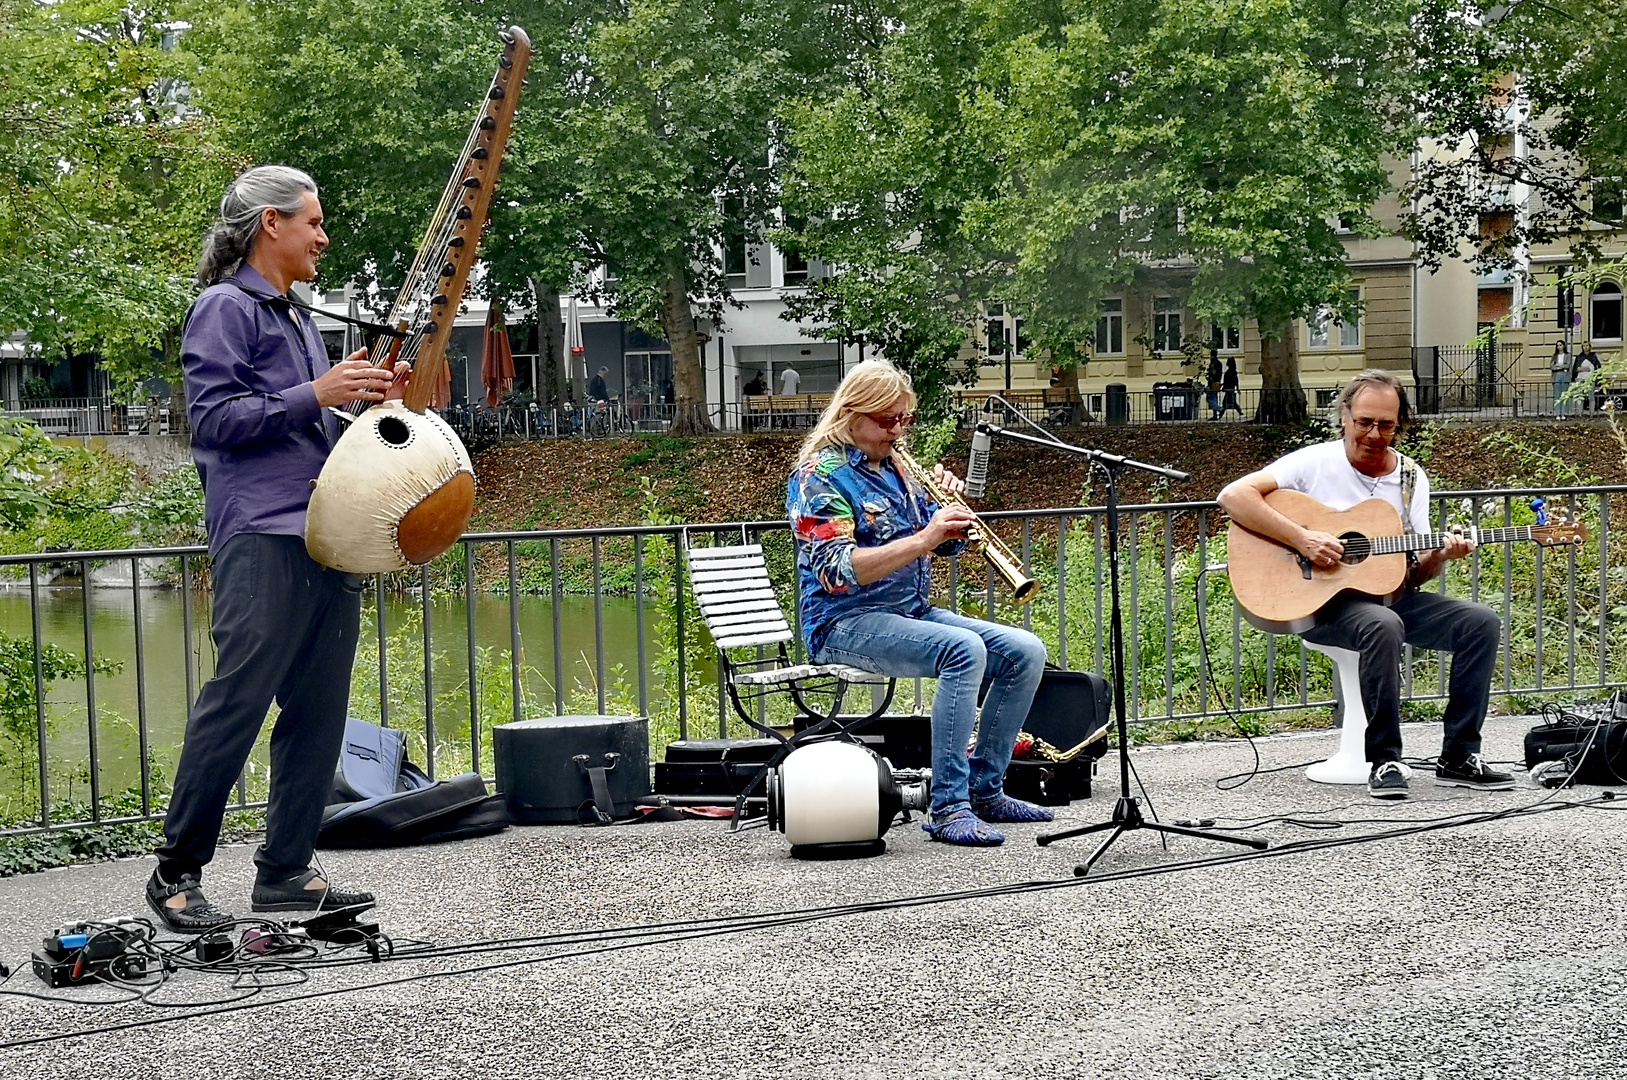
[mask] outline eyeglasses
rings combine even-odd
[[[1387,437],[1395,433],[1398,428],[1398,423],[1394,421],[1377,421],[1370,418],[1353,417],[1352,422],[1359,431],[1375,430],[1382,436]]]
[[[916,418],[914,413],[903,413],[884,415],[865,413],[863,415],[884,429],[890,429],[896,427],[908,427],[912,425]]]

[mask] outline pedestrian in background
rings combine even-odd
[[[1239,377],[1236,358],[1231,356],[1227,361],[1222,383],[1224,394],[1220,415],[1222,419],[1228,412],[1236,411],[1241,419],[1243,414],[1238,401]]]
[[[1568,403],[1562,400],[1570,385],[1573,362],[1571,356],[1566,352],[1563,342],[1556,342],[1550,366],[1553,392],[1554,412],[1556,416],[1568,415],[1569,409]]]

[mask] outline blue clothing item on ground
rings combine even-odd
[[[193,453],[205,493],[205,522],[212,557],[234,536],[243,533],[303,536],[311,488],[339,435],[339,419],[318,404],[313,382],[331,367],[321,337],[309,315],[287,304],[264,277],[245,263],[237,272],[204,291],[192,309],[183,333],[182,354]]]
[[[841,663],[896,677],[934,677],[938,680],[932,715],[931,812],[935,822],[976,803],[998,803],[1003,795],[1003,781],[1017,737],[1026,720],[1044,668],[1046,649],[1038,637],[1020,628],[973,619],[930,606],[918,618],[877,610],[842,616],[829,627],[822,649],[812,655],[818,663]],[[966,750],[975,728],[977,740],[969,761]],[[980,690],[984,694],[980,721],[978,706]]]
[[[797,468],[788,481],[786,507],[796,543],[804,639],[811,654],[819,652],[831,624],[838,618],[865,611],[882,611],[919,616],[929,607],[930,559],[919,559],[875,582],[860,586],[852,568],[854,547],[876,547],[913,534],[925,527],[939,507],[920,486],[908,480],[889,457],[872,470],[863,451],[851,448],[845,452],[830,448]]]

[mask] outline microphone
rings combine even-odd
[[[992,425],[989,413],[985,412],[975,429],[972,441],[965,483],[965,495],[970,498],[981,498],[985,495],[992,439]]]

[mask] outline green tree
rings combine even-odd
[[[1084,357],[1104,295],[1132,284],[1178,283],[1199,319],[1254,317],[1264,336],[1262,421],[1294,421],[1306,415],[1291,324],[1323,305],[1342,307],[1348,278],[1336,224],[1341,217],[1371,226],[1366,210],[1389,186],[1382,157],[1397,146],[1405,125],[1390,104],[1406,77],[1410,43],[1407,0],[1064,0],[933,4],[901,0],[879,19],[875,45],[852,84],[828,101],[805,103],[796,113],[808,190],[834,220],[884,207],[895,215],[866,252],[855,244],[843,253],[880,275],[889,259],[934,264],[932,276],[962,304],[988,298],[1009,303],[1022,313],[1034,342],[1068,365]],[[951,167],[949,179],[926,177],[923,158]],[[816,228],[807,242],[817,250],[826,237]],[[898,207],[920,213],[914,222],[896,213]]]
[[[498,30],[517,21],[535,45],[482,250],[487,272],[471,283],[471,294],[538,311],[547,400],[553,401],[563,335],[558,313],[560,291],[571,283],[580,245],[570,152],[561,127],[567,73],[580,63],[579,5],[553,0],[497,4],[483,0],[323,0],[296,5],[267,0],[241,0],[231,3],[196,3],[190,14],[194,27],[185,38],[201,100],[221,119],[229,143],[255,162],[285,162],[308,170],[319,183],[333,246],[324,260],[321,279],[332,286],[354,281],[382,312],[399,288],[476,117],[499,56]]]
[[[813,282],[804,296],[787,298],[788,315],[808,321],[821,336],[857,337],[912,374],[925,414],[946,415],[952,385],[976,381],[977,367],[958,360],[983,300],[999,296],[1010,276],[1011,252],[985,249],[965,218],[967,208],[997,193],[1001,175],[999,157],[973,139],[967,113],[977,91],[985,23],[973,5],[957,2],[938,4],[907,1],[845,8],[851,45],[842,78],[821,95],[805,95],[785,107],[797,151],[789,160],[785,202],[801,226],[783,231],[783,240],[841,269],[835,275]]]
[[[0,418],[0,529],[13,532],[25,530],[50,507],[50,499],[42,487],[66,454],[45,435],[34,421],[25,418],[5,416]]]
[[[1584,259],[1599,257],[1601,240],[1627,225],[1622,199],[1627,193],[1627,115],[1620,104],[1627,98],[1627,37],[1616,0],[1519,0],[1481,12],[1448,0],[1427,0],[1418,16],[1419,82],[1412,101],[1429,140],[1407,192],[1411,209],[1403,221],[1427,265],[1437,267],[1469,245],[1483,269],[1513,267],[1530,245],[1563,242]],[[1530,197],[1515,200],[1520,188]]]
[[[660,327],[673,351],[678,412],[672,431],[679,434],[709,431],[696,313],[721,319],[730,296],[721,241],[731,236],[757,240],[776,224],[781,166],[789,152],[778,116],[784,103],[837,77],[844,25],[830,17],[831,7],[816,0],[630,0],[583,19],[581,64],[573,73],[564,136],[574,155],[581,263],[585,268],[609,267],[615,282],[603,291],[619,315],[641,324]]]
[[[119,388],[151,374],[176,374],[175,333],[191,295],[188,283],[204,221],[229,165],[214,143],[209,120],[190,105],[172,35],[175,15],[166,0],[143,4],[105,0],[0,0],[0,337],[22,330],[44,355],[100,354]]]
[[[460,153],[497,61],[496,16],[485,17],[483,4],[428,0],[319,0],[293,5],[267,0],[196,3],[186,11],[192,27],[183,38],[199,103],[220,122],[223,139],[250,164],[285,163],[308,171],[319,184],[332,246],[322,261],[323,282],[382,287],[386,295],[401,282]]]

